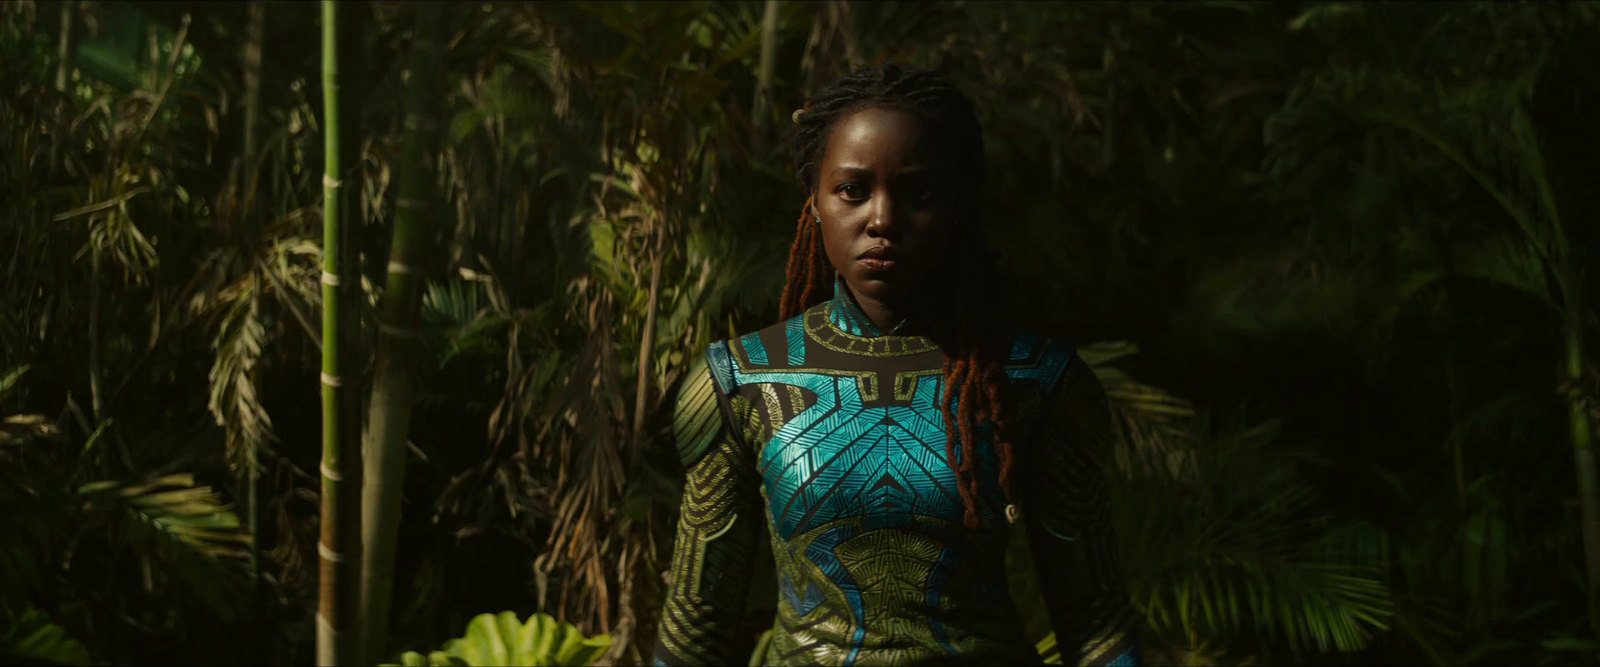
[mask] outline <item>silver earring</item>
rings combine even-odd
[[[815,222],[818,226],[819,225],[821,224],[820,215],[819,215],[815,217]]]

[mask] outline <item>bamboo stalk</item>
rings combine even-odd
[[[61,21],[57,69],[55,81],[55,89],[59,92],[66,92],[69,83],[74,59],[73,24],[76,2],[72,0],[67,0],[61,3]]]
[[[1564,333],[1566,358],[1564,373],[1567,386],[1566,398],[1569,407],[1570,430],[1574,452],[1588,589],[1587,601],[1591,631],[1596,638],[1600,638],[1600,472],[1596,465],[1591,417],[1581,386],[1585,359],[1582,342],[1584,306],[1580,296],[1581,280],[1571,280],[1565,295],[1566,324]]]
[[[753,125],[759,135],[765,127],[775,66],[777,41],[776,37],[778,24],[780,0],[766,0],[762,25],[762,37],[757,88],[754,99],[751,117]]]
[[[361,616],[363,623],[364,663],[378,663],[387,649],[387,633],[393,586],[393,575],[414,383],[413,363],[421,293],[425,278],[422,265],[427,249],[435,176],[437,124],[435,109],[440,98],[441,52],[437,38],[441,18],[440,3],[419,3],[411,55],[399,191],[386,285],[365,446],[362,518]]]
[[[319,604],[317,616],[317,664],[322,665],[360,664],[358,634],[355,630],[354,567],[357,562],[356,502],[360,500],[349,471],[355,467],[356,452],[351,431],[360,428],[357,419],[351,419],[350,380],[343,376],[351,335],[341,287],[355,278],[346,265],[345,231],[342,219],[343,172],[341,157],[340,70],[338,5],[331,0],[323,0],[322,25],[325,162],[323,185],[324,242],[321,394],[323,418],[323,453],[321,469],[321,520],[319,548]]]
[[[343,556],[339,590],[342,636],[339,653],[344,664],[359,664],[362,649],[359,617],[361,544],[361,518],[363,399],[360,370],[366,363],[360,304],[365,300],[360,267],[360,232],[364,137],[361,131],[366,87],[338,85],[340,134],[338,140],[341,156],[351,156],[351,167],[341,158],[340,182],[352,177],[350,187],[340,187],[341,240],[340,291],[342,298],[340,338],[341,369],[352,369],[351,378],[340,387],[342,427],[338,473],[342,476],[343,495],[338,508],[338,533]],[[370,3],[338,2],[338,78],[356,82],[366,82],[366,62],[363,55],[364,36],[371,13]],[[346,218],[354,218],[356,224],[343,224]]]
[[[70,76],[74,66],[75,47],[73,27],[76,5],[75,0],[67,0],[61,3],[61,24],[58,48],[58,59],[54,86],[58,93],[67,94],[70,83]],[[59,131],[51,133],[51,156],[47,166],[49,177],[46,181],[47,185],[53,184],[55,170],[61,159],[62,138]],[[58,122],[58,127],[63,126],[62,122]],[[47,212],[49,207],[43,207]]]

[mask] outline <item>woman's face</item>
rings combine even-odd
[[[867,108],[839,120],[832,129],[819,164],[818,185],[814,195],[826,253],[832,265],[858,298],[889,306],[902,302],[935,270],[947,251],[957,219],[953,193],[956,183],[936,144],[938,138],[925,131],[922,120],[903,111]]]

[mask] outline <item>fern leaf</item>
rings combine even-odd
[[[210,398],[208,406],[216,421],[225,431],[227,459],[232,470],[242,470],[251,453],[269,446],[273,439],[271,420],[256,394],[253,372],[265,346],[266,329],[252,313],[252,302],[257,296],[254,278],[246,278],[223,292],[231,301],[223,315],[214,343],[216,355],[210,375]]]
[[[86,665],[91,663],[88,651],[82,644],[68,635],[65,629],[54,623],[44,612],[27,606],[20,614],[5,612],[8,629],[0,633],[0,661],[10,664]]]

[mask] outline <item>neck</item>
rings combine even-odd
[[[851,294],[864,315],[881,331],[887,334],[893,332],[905,322],[909,315],[908,309],[901,305],[891,305],[865,297],[852,289]]]
[[[838,284],[862,315],[881,333],[887,335],[926,335],[928,326],[933,324],[926,316],[933,301],[937,300],[937,290],[931,289],[916,290],[914,296],[892,302],[879,301],[860,294],[840,279]]]

